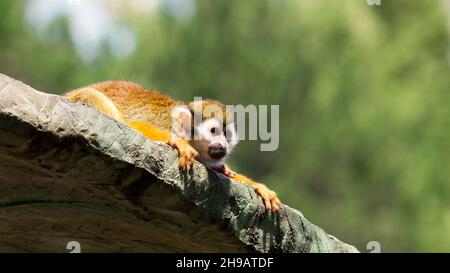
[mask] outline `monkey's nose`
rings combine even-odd
[[[221,159],[226,156],[226,148],[223,146],[219,144],[210,144],[208,148],[208,154],[209,154],[211,158],[217,159]]]

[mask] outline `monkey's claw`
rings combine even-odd
[[[263,184],[259,183],[254,183],[256,184],[251,185],[255,190],[261,197],[263,200],[266,210],[270,210],[274,213],[275,213],[280,209],[281,205],[281,203],[277,196],[277,194],[273,191],[269,189]]]
[[[171,140],[167,142],[167,144],[174,148],[178,150],[179,158],[179,165],[182,171],[189,171],[192,166],[195,160],[195,159],[198,155],[198,153],[189,143],[182,139],[171,139]]]

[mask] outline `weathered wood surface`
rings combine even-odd
[[[82,252],[301,252],[357,252],[355,248],[336,239],[305,219],[299,211],[284,205],[277,216],[265,212],[262,201],[249,186],[233,182],[220,175],[208,171],[198,162],[189,174],[179,173],[177,152],[168,146],[148,140],[132,129],[101,114],[87,106],[68,103],[63,97],[39,92],[20,82],[0,74],[0,252],[68,252],[65,245],[70,241],[80,241]]]

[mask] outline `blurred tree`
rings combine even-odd
[[[280,104],[280,148],[275,152],[259,152],[259,142],[243,141],[231,161],[235,168],[263,181],[276,190],[286,204],[299,209],[313,221],[344,241],[356,244],[363,252],[368,241],[379,240],[383,251],[450,251],[450,182],[448,144],[450,140],[447,130],[450,124],[449,92],[448,31],[446,23],[449,18],[441,1],[382,1],[382,6],[369,6],[363,1],[227,0],[196,0],[193,15],[180,20],[172,5],[162,5],[158,13],[120,12],[121,19],[132,27],[138,38],[138,47],[132,57],[118,60],[105,49],[96,63],[86,65],[76,53],[68,33],[68,22],[63,18],[55,21],[45,33],[56,39],[44,39],[25,24],[23,19],[24,1],[0,1],[0,72],[13,76],[41,89],[58,93],[93,82],[108,79],[127,79],[170,93],[177,99],[192,100],[194,96],[212,97],[230,104]]]

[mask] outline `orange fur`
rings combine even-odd
[[[157,128],[170,132],[172,123],[171,116],[170,117],[171,111],[174,106],[183,104],[182,102],[174,100],[168,96],[159,92],[141,87],[141,86],[131,82],[119,81],[109,81],[92,85],[90,87],[100,91],[108,97],[116,106],[123,116],[126,121],[138,121],[148,123]]]
[[[165,142],[170,140],[171,139],[171,135],[167,132],[153,126],[147,123],[141,122],[127,122],[126,124],[131,127],[138,131],[146,137],[152,140],[157,141],[161,141]]]

